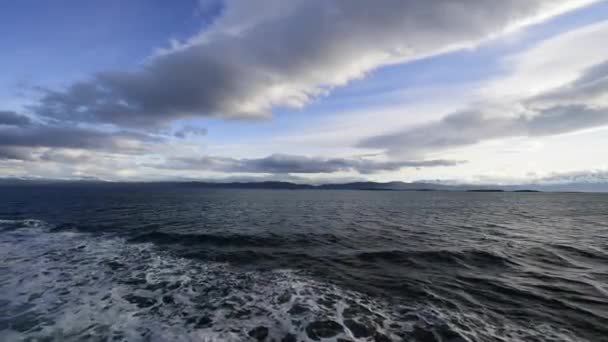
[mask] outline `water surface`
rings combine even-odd
[[[165,185],[121,185],[65,185],[0,188],[0,335],[0,340],[69,340],[160,341],[241,340],[312,341],[331,340],[394,341],[608,341],[608,194],[329,191],[325,190],[242,190],[194,189]]]

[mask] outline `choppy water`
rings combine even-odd
[[[68,340],[121,341],[234,341],[264,339],[268,341],[502,341],[608,341],[608,194],[394,192],[246,190],[206,190],[154,185],[110,185],[106,186],[55,186],[0,188],[0,341]]]

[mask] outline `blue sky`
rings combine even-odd
[[[170,3],[166,1],[122,1],[116,0],[102,1],[87,1],[63,0],[50,2],[46,1],[26,0],[2,2],[0,15],[0,31],[4,32],[2,40],[3,45],[10,48],[11,53],[4,56],[3,88],[10,87],[10,82],[28,82],[50,86],[63,85],[101,70],[120,68],[129,68],[143,61],[158,47],[167,46],[170,39],[180,39],[193,35],[202,28],[204,19],[194,14],[193,10],[197,5],[197,1],[179,1]]]
[[[465,182],[536,182],[584,171],[601,178],[607,166],[592,156],[556,149],[555,139],[603,149],[608,147],[596,134],[604,128],[605,92],[601,89],[583,100],[572,84],[603,63],[601,39],[608,16],[607,1],[570,0],[508,1],[496,6],[466,2],[415,4],[381,1],[374,5],[336,1],[263,1],[253,5],[244,1],[42,1],[26,0],[0,4],[0,41],[7,52],[3,58],[0,81],[0,145],[0,176],[63,178],[91,177],[110,180],[215,179],[230,177],[288,179],[315,181],[348,179],[399,180],[436,179]],[[564,96],[575,96],[576,100],[547,103],[539,101],[560,90]],[[588,52],[568,52],[568,40],[573,35]],[[23,116],[33,122],[26,126],[12,124]],[[464,120],[468,126],[456,130],[450,123]],[[75,138],[52,139],[58,131]],[[579,116],[586,124],[571,124]],[[425,13],[426,19],[409,13]],[[561,114],[566,105],[572,112]],[[548,121],[559,117],[563,122]],[[511,151],[506,158],[501,151]]]

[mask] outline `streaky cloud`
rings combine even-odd
[[[557,135],[608,125],[608,69],[605,62],[586,70],[580,78],[566,85],[520,101],[506,104],[487,104],[474,108],[449,114],[441,120],[395,132],[368,138],[360,142],[358,146],[366,148],[379,149],[391,155],[406,157],[422,157],[429,153],[459,147],[471,145],[488,140],[515,137],[537,137]]]
[[[393,161],[376,161],[365,159],[327,158],[275,154],[267,157],[254,159],[242,159],[208,156],[198,158],[184,157],[169,158],[166,164],[159,166],[172,169],[183,170],[216,171],[234,173],[256,173],[279,174],[306,174],[329,173],[355,171],[361,174],[368,174],[386,171],[394,171],[404,168],[419,168],[430,167],[453,166],[465,163],[464,161],[445,160]]]
[[[101,72],[84,81],[75,83],[63,90],[45,89],[39,102],[30,107],[38,115],[76,122],[100,122],[132,127],[162,127],[177,119],[198,116],[213,116],[225,118],[267,118],[277,106],[302,107],[313,99],[366,74],[379,67],[424,57],[463,47],[473,46],[483,40],[502,33],[593,2],[588,0],[508,0],[497,2],[462,0],[412,1],[381,0],[373,2],[356,0],[262,1],[256,3],[254,12],[250,1],[234,0],[226,2],[223,14],[209,29],[184,43],[156,54],[137,70]]]

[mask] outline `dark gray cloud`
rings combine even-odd
[[[228,1],[221,16],[207,31],[176,48],[158,54],[137,70],[121,72],[102,72],[62,90],[44,90],[41,100],[30,108],[37,114],[69,121],[101,122],[133,127],[158,127],[176,119],[194,116],[212,116],[250,118],[268,116],[274,106],[301,106],[330,89],[344,84],[380,66],[439,53],[459,46],[473,44],[523,21],[559,8],[566,1],[554,0],[506,0],[498,2],[465,0],[436,0],[432,1],[392,0],[365,1],[361,0],[294,0],[290,1],[261,1],[252,5],[250,1]],[[584,0],[573,0],[572,4],[585,4]]]
[[[99,149],[110,148],[119,150],[124,147],[120,143],[120,139],[126,139],[142,141],[149,141],[154,139],[141,134],[121,132],[109,133],[91,129],[72,127],[38,125],[27,128],[0,128],[0,146],[29,147],[54,147],[69,148],[92,149]]]
[[[21,115],[13,111],[0,110],[0,126],[4,125],[9,126],[26,126],[31,124],[31,120],[27,116]]]
[[[145,145],[160,142],[161,138],[138,133],[122,131],[106,132],[94,129],[69,126],[64,126],[37,124],[30,124],[26,126],[0,126],[0,159],[38,160],[49,161],[36,153],[39,148],[48,149],[72,149],[104,151],[118,153],[140,153],[145,151]],[[70,162],[67,159],[63,161]]]
[[[578,79],[565,86],[510,105],[497,107],[485,106],[475,109],[453,113],[435,122],[384,135],[368,138],[360,143],[359,147],[381,149],[392,155],[419,158],[430,152],[474,144],[487,140],[520,136],[533,137],[556,135],[602,126],[608,125],[608,62],[591,68]]]
[[[0,161],[5,160],[34,160],[30,150],[26,148],[17,147],[11,146],[0,146]]]
[[[448,166],[460,165],[464,161],[442,160],[400,161],[385,162],[360,159],[330,158],[320,158],[279,154],[275,154],[264,158],[250,159],[240,159],[208,156],[197,158],[170,158],[163,167],[180,170],[188,170],[211,171],[241,173],[295,174],[329,173],[355,171],[362,174],[367,174],[385,171],[394,171],[407,167],[414,168]]]

